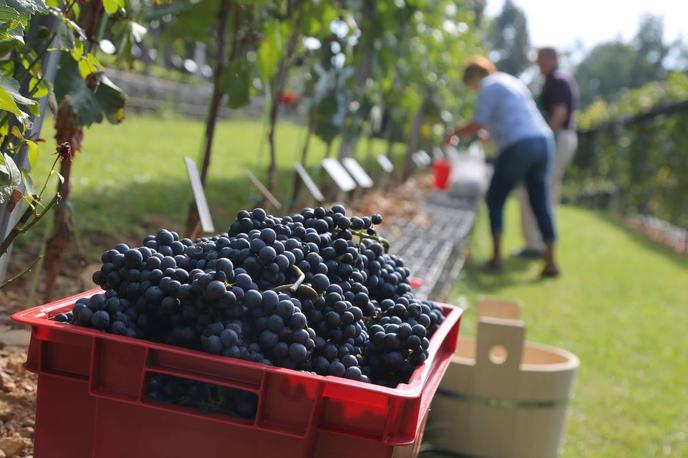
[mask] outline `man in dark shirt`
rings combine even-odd
[[[540,96],[540,104],[550,128],[555,133],[556,149],[555,160],[549,174],[549,195],[551,206],[554,212],[560,199],[562,182],[566,167],[572,161],[577,145],[577,138],[574,119],[573,115],[577,106],[577,87],[572,77],[558,70],[558,56],[555,48],[543,48],[538,51],[537,63],[545,80]],[[523,191],[520,196],[521,200],[521,218],[523,235],[525,242],[525,247],[518,254],[524,257],[540,257],[544,251],[545,246],[538,230],[535,218],[527,197],[527,193]]]

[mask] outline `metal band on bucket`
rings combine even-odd
[[[553,408],[568,405],[569,399],[555,400],[517,400],[494,398],[451,391],[440,388],[437,391],[437,395],[443,396],[492,407],[505,408],[521,408],[538,409]]]

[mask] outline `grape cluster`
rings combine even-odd
[[[369,328],[370,338],[366,344],[365,350],[366,362],[370,371],[370,376],[381,384],[389,386],[394,386],[408,379],[416,367],[425,362],[428,356],[429,338],[443,320],[442,310],[431,302],[421,302],[414,298],[409,292],[395,300],[385,299],[380,302],[382,313],[381,318]]]
[[[164,374],[155,373],[150,376],[147,382],[147,398],[157,402],[168,403],[201,411],[205,413],[215,413],[247,419],[255,418],[257,407],[257,398],[256,394],[240,390]]]
[[[79,299],[71,312],[58,315],[54,319],[131,337],[136,337],[266,364],[392,386],[407,381],[414,369],[426,360],[430,337],[443,319],[442,311],[433,303],[415,300],[408,280],[409,272],[400,258],[387,254],[387,242],[378,235],[374,226],[383,222],[380,215],[348,217],[343,206],[337,204],[331,208],[308,208],[291,216],[275,217],[260,209],[239,212],[227,233],[194,241],[180,238],[175,232],[164,230],[144,238],[142,246],[133,248],[121,243],[103,254],[101,268],[92,278],[105,292],[86,299]]]

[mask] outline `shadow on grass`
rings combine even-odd
[[[534,263],[541,264],[541,260],[528,260],[510,256],[504,260],[504,271],[497,273],[486,270],[483,266],[484,260],[469,259],[465,267],[465,274],[468,280],[475,289],[488,294],[496,292],[506,287],[518,284],[536,284],[545,281],[536,274],[531,278],[523,278],[523,273],[530,270]]]

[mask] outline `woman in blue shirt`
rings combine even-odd
[[[542,273],[542,277],[553,277],[559,275],[554,249],[556,237],[552,214],[547,193],[548,170],[553,160],[554,149],[553,134],[539,112],[527,87],[515,77],[495,70],[494,65],[484,57],[475,57],[465,67],[463,82],[478,94],[474,118],[468,125],[455,129],[452,134],[461,137],[472,137],[482,129],[486,129],[499,151],[494,167],[494,172],[486,197],[489,213],[493,242],[493,255],[486,267],[495,270],[502,270],[501,238],[503,227],[503,209],[506,198],[519,181],[523,180],[544,241],[546,245],[545,264]]]

